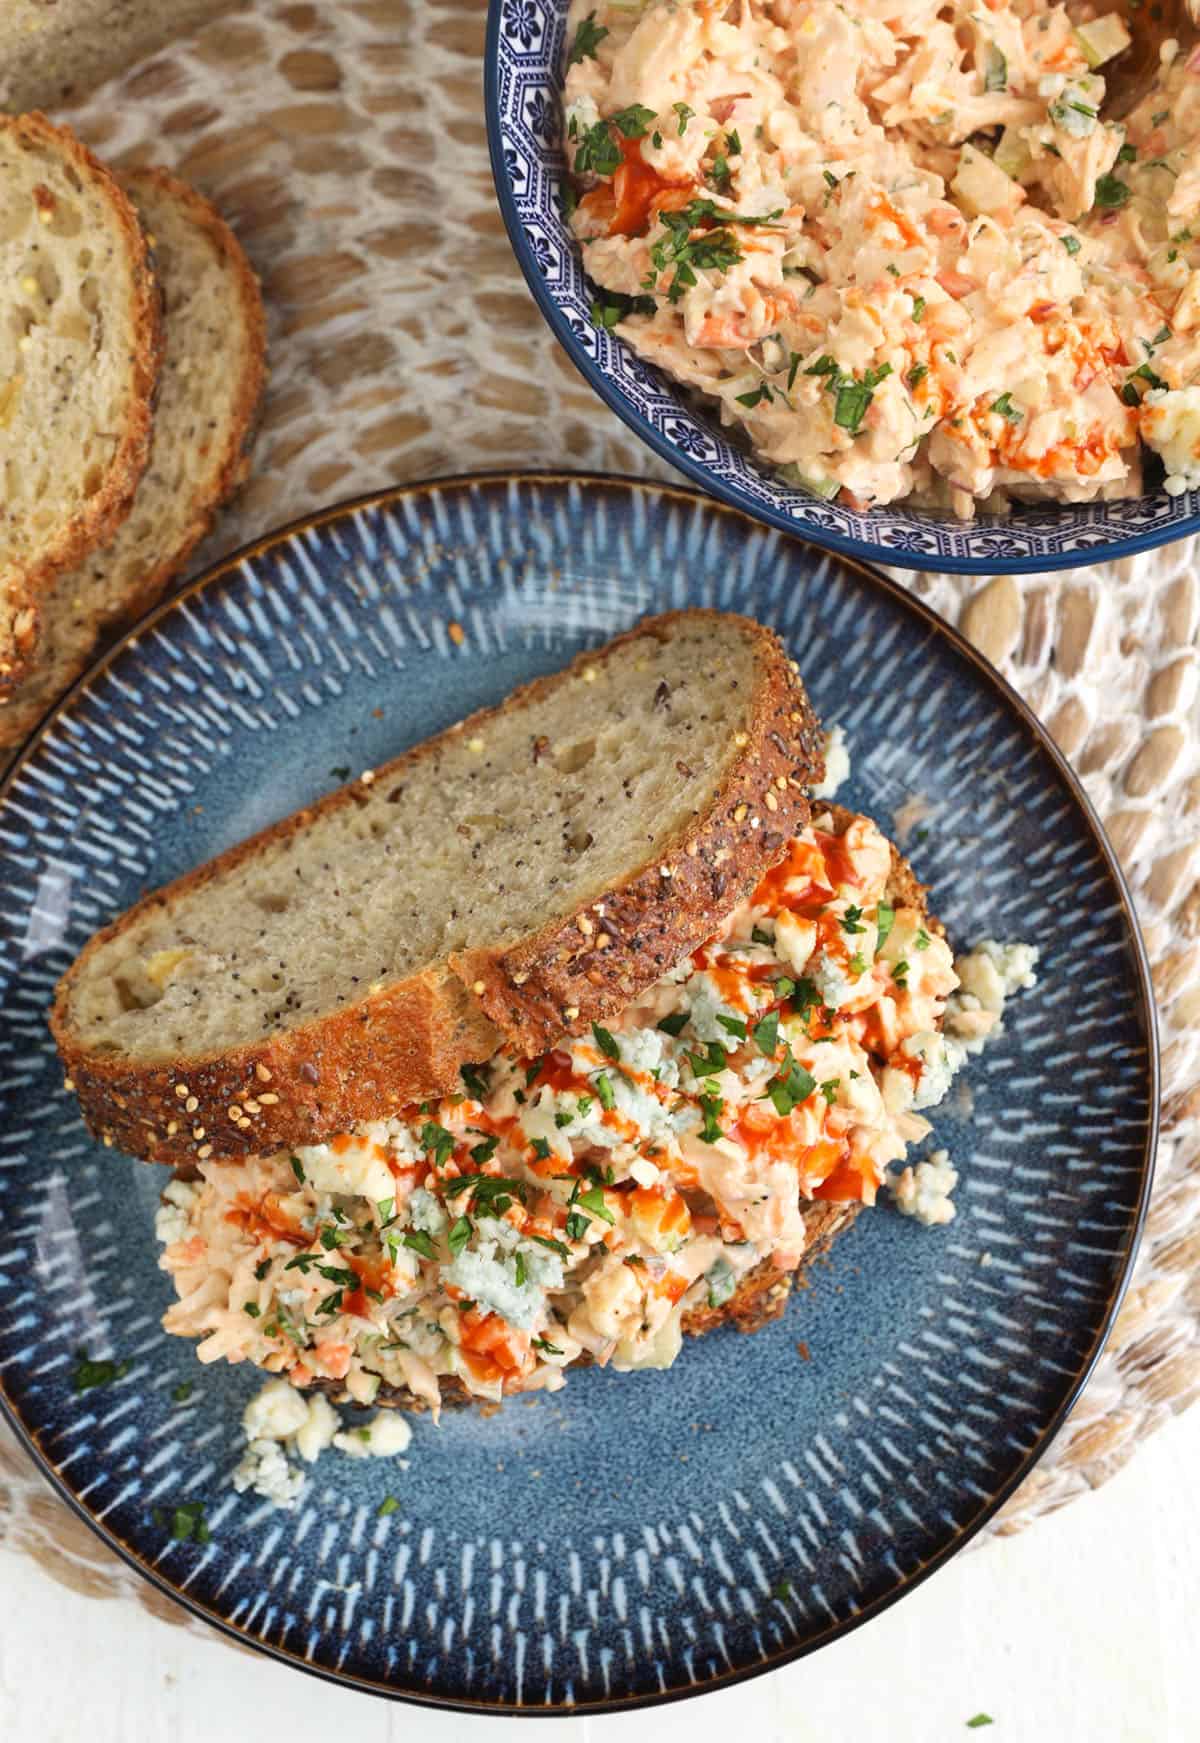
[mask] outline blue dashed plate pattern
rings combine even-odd
[[[641,361],[621,339],[595,325],[590,314],[594,293],[563,211],[565,164],[560,145],[562,121],[561,93],[569,0],[491,0],[485,66],[485,99],[493,175],[501,208],[518,261],[544,317],[574,363],[602,399],[659,455],[709,492],[763,521],[849,556],[920,569],[985,573],[1045,571],[1132,555],[1200,530],[1200,489],[1172,498],[1160,489],[1138,499],[1018,510],[1008,517],[984,517],[969,525],[896,506],[864,513],[816,498],[786,483],[723,432],[716,414],[707,413],[662,371]]]
[[[1148,977],[1128,898],[1093,813],[1047,738],[999,677],[930,611],[887,580],[687,492],[614,480],[529,475],[423,484],[326,513],[249,548],[151,616],[75,689],[27,748],[0,795],[0,1402],[55,1487],[146,1577],[240,1640],[296,1665],[374,1692],[473,1709],[534,1712],[612,1708],[695,1693],[786,1662],[859,1624],[915,1585],[973,1534],[1029,1470],[1085,1380],[1118,1304],[1150,1188],[1158,1071]],[[883,1207],[860,1218],[780,1321],[749,1339],[725,1329],[693,1344],[667,1374],[576,1373],[559,1395],[416,1422],[408,1468],[326,1454],[293,1513],[231,1490],[241,1410],[262,1376],[198,1363],[190,1346],[158,1329],[170,1293],[151,1233],[161,1173],[92,1143],[61,1080],[44,1023],[54,983],[88,935],[137,896],[369,766],[656,610],[698,604],[745,610],[778,629],[797,657],[821,716],[846,728],[855,764],[844,798],[891,827],[896,809],[919,794],[927,822],[909,848],[955,941],[1024,938],[1042,950],[1039,986],[1017,998],[996,1041],[936,1125],[962,1175],[953,1225],[929,1231]],[[209,1541],[172,1540],[158,1510],[203,1501]],[[107,1387],[74,1391],[78,1350],[129,1366]]]

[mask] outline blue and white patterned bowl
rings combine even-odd
[[[665,373],[639,359],[621,339],[596,327],[590,316],[593,294],[578,247],[561,212],[566,168],[560,146],[562,73],[568,0],[491,0],[485,66],[485,96],[490,152],[498,199],[517,258],[542,313],[573,362],[597,393],[654,451],[706,490],[764,522],[850,556],[918,569],[987,573],[1044,571],[1128,556],[1200,530],[1200,489],[1172,499],[1164,491],[1125,501],[1029,508],[968,525],[896,506],[862,513],[814,497],[786,483],[726,437],[715,414],[698,413],[691,399]]]
[[[252,547],[150,617],[72,694],[30,745],[0,794],[0,1401],[56,1488],[145,1576],[242,1641],[310,1670],[394,1696],[493,1710],[599,1709],[694,1693],[788,1661],[871,1617],[961,1547],[1027,1473],[1085,1380],[1118,1304],[1148,1194],[1157,1102],[1153,1020],[1146,967],[1120,875],[1079,787],[1021,703],[948,627],[892,583],[688,493],[626,482],[533,476],[421,485],[324,515]],[[860,1219],[780,1322],[747,1339],[727,1329],[697,1342],[666,1375],[573,1374],[563,1394],[416,1424],[409,1470],[326,1454],[297,1512],[274,1512],[229,1488],[241,1408],[262,1376],[198,1363],[190,1345],[159,1331],[171,1287],[156,1265],[152,1218],[163,1174],[90,1142],[52,1055],[44,1019],[54,983],[89,934],[139,895],[336,784],[345,768],[370,766],[651,612],[688,603],[745,609],[777,628],[797,654],[819,712],[846,727],[856,759],[846,798],[882,821],[918,792],[928,804],[928,835],[910,849],[955,940],[1021,937],[1042,949],[1041,984],[1015,1001],[1005,1034],[969,1072],[974,1117],[957,1101],[936,1123],[962,1174],[955,1223],[930,1232],[882,1207]],[[211,1542],[171,1541],[155,1509],[205,1501]],[[130,1364],[108,1387],[75,1393],[77,1349]]]

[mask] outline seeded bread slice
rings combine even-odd
[[[710,936],[809,818],[807,787],[823,773],[820,733],[795,668],[772,633],[747,619],[705,610],[658,616],[305,809],[143,901],[95,937],[60,984],[50,1024],[91,1129],[123,1149],[159,1162],[242,1154],[313,1142],[455,1084],[461,1063],[486,1058],[504,1041],[533,1052],[620,1009]]]
[[[0,119],[0,530],[0,692],[23,678],[38,636],[40,600],[51,578],[112,535],[127,512],[149,455],[152,403],[163,349],[160,298],[145,238],[133,206],[118,184],[73,135],[37,113]]]
[[[55,580],[40,603],[41,633],[28,676],[0,699],[0,748],[19,745],[53,701],[85,670],[103,633],[115,625],[135,619],[151,606],[184,565],[221,504],[245,479],[265,372],[265,325],[258,283],[232,231],[205,198],[161,169],[142,169],[122,178],[153,246],[165,302],[166,340],[149,461],[131,508],[113,541]]]

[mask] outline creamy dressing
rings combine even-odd
[[[566,142],[580,197],[572,218],[589,274],[602,289],[598,316],[646,358],[718,402],[722,421],[743,430],[757,453],[814,493],[860,508],[910,499],[960,515],[1004,510],[1012,498],[1077,502],[1141,494],[1143,448],[1158,452],[1172,493],[1200,483],[1200,53],[1182,62],[1168,45],[1158,86],[1123,124],[1105,120],[1103,64],[1128,40],[1115,20],[1094,21],[1090,8],[995,0],[977,8],[958,0],[866,0],[850,10],[834,0],[574,0],[564,98]]]

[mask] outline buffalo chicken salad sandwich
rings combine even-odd
[[[177,1293],[163,1320],[207,1361],[250,1362],[276,1376],[269,1411],[297,1433],[317,1433],[279,1383],[358,1404],[428,1409],[562,1387],[570,1367],[591,1362],[626,1371],[669,1367],[689,1334],[728,1322],[750,1331],[781,1313],[795,1275],[888,1184],[901,1207],[928,1224],[949,1220],[954,1171],[944,1152],[910,1161],[961,1062],[997,1027],[1007,993],[1033,982],[1034,951],[988,942],[958,964],[913,872],[873,821],[822,798],[823,742],[796,671],[770,632],[726,613],[684,612],[653,620],[356,783],[148,899],[94,940],[61,985],[52,1025],[90,1125],[107,1140],[174,1167],[158,1217],[163,1266]],[[347,966],[333,910],[348,898],[368,985]],[[325,915],[328,952],[308,943],[307,915]],[[391,902],[362,903],[390,867]]]
[[[1173,494],[1200,484],[1200,230],[1195,223],[1200,156],[1200,63],[1168,42],[1155,86],[1124,121],[1106,113],[1105,69],[1130,43],[1124,23],[1083,2],[911,0],[846,7],[833,0],[575,0],[569,21],[563,110],[574,228],[598,296],[595,315],[647,360],[711,400],[760,457],[811,492],[861,509],[906,500],[967,518],[1023,500],[1077,502],[1141,494],[1147,452]]]

